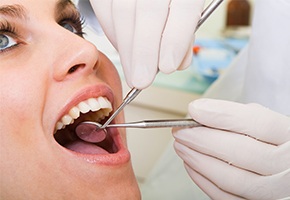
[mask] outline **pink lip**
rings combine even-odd
[[[118,129],[111,129],[110,133],[118,150],[116,153],[106,154],[102,155],[98,154],[97,155],[91,154],[84,154],[76,152],[70,150],[65,148],[58,144],[64,152],[68,154],[68,156],[76,158],[92,164],[113,165],[117,165],[121,164],[126,163],[130,160],[130,154],[128,150],[124,145],[120,134]],[[104,84],[99,84],[97,85],[88,86],[82,89],[71,98],[58,115],[58,119],[67,113],[68,113],[71,108],[76,105],[80,102],[90,98],[95,97],[103,96],[109,99],[113,106],[114,97],[113,93],[109,86]]]

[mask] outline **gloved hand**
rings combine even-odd
[[[194,40],[194,33],[204,5],[204,0],[129,0],[90,0],[91,4],[100,23],[105,33],[110,41],[119,53],[125,76],[127,82],[130,87],[134,87],[142,89],[150,85],[153,81],[158,70],[165,73],[170,73],[180,68],[184,68],[190,65],[192,57],[192,44]]]
[[[177,153],[184,161],[186,169],[193,181],[197,183],[204,192],[214,199],[261,199],[265,200],[270,199],[278,199],[290,197],[290,118],[270,110],[257,104],[242,104],[219,100],[202,99],[192,102],[189,106],[189,112],[192,118],[206,126],[202,127],[183,129],[174,129],[173,134],[175,138],[175,149]]]

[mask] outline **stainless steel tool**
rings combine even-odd
[[[166,119],[164,120],[147,120],[134,122],[118,124],[109,124],[105,127],[108,128],[157,128],[176,127],[195,127],[202,126],[202,125],[192,119]],[[103,129],[101,124],[100,124],[96,122],[88,121],[84,121],[86,122],[82,122],[79,126],[83,126],[82,125],[86,126],[87,124],[96,126],[96,129]]]
[[[100,127],[105,128],[110,124],[110,123],[123,109],[123,108],[136,98],[138,95],[142,90],[134,88],[129,91],[129,92],[123,100],[122,104],[120,105],[105,123]]]
[[[123,109],[123,108],[136,98],[140,93],[142,90],[140,89],[132,88],[128,93],[124,99],[122,103],[117,109],[110,117],[101,127],[104,128],[106,128],[111,122]],[[214,11],[223,1],[224,0],[213,0],[206,8],[203,12],[202,11],[201,17],[197,25],[195,32],[199,29],[199,28]]]

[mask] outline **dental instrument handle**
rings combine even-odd
[[[122,104],[121,104],[117,109],[110,117],[102,126],[101,128],[106,128],[111,122],[122,110],[125,106],[135,99],[142,90],[140,89],[133,88],[133,89],[130,90],[130,91],[123,100]]]
[[[196,32],[199,28],[206,20],[215,10],[223,1],[224,0],[213,0],[206,8],[202,13],[201,16],[200,20],[199,20],[196,28],[195,31]]]
[[[119,124],[111,124],[107,125],[107,128],[149,128],[157,128],[176,127],[195,127],[202,126],[202,125],[192,119],[172,119],[170,120],[149,120],[133,122],[129,123]]]
[[[102,126],[101,128],[106,128],[111,122],[123,109],[123,108],[136,98],[142,90],[140,89],[132,88],[129,92],[124,99],[122,103],[117,109],[111,116]],[[202,13],[201,16],[200,20],[199,20],[196,28],[195,31],[196,32],[199,28],[213,12],[223,1],[224,0],[213,0],[206,8]]]

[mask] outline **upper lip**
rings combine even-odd
[[[91,85],[93,86],[89,86],[81,90],[72,97],[61,110],[58,115],[57,120],[57,121],[61,119],[61,117],[68,113],[71,108],[75,106],[79,103],[93,97],[98,97],[102,96],[107,98],[111,103],[113,107],[113,111],[114,110],[114,106],[113,101],[114,103],[114,98],[112,90],[106,85]]]

